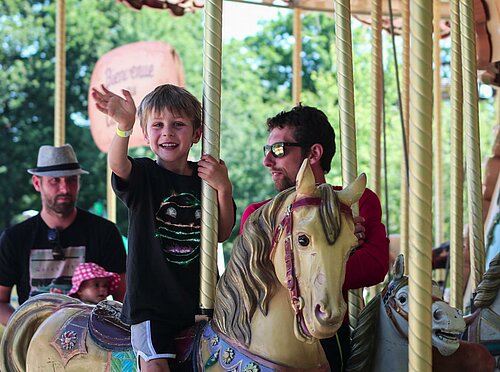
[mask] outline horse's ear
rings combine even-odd
[[[394,263],[393,268],[394,275],[396,280],[400,280],[404,275],[404,256],[403,254],[399,254],[396,259]]]
[[[351,206],[359,200],[363,193],[366,187],[366,173],[361,173],[354,182],[353,182],[345,188],[337,192],[338,197],[341,202],[347,206]]]
[[[296,182],[297,186],[296,188],[298,196],[300,194],[305,195],[312,195],[316,189],[315,184],[315,178],[311,167],[307,158],[303,162],[301,166],[297,175]]]

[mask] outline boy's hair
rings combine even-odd
[[[322,145],[323,149],[323,154],[320,160],[321,166],[325,174],[329,172],[331,168],[331,162],[336,151],[335,138],[335,133],[333,128],[328,120],[327,116],[320,110],[316,108],[307,106],[302,106],[300,103],[289,111],[283,111],[273,117],[267,119],[267,127],[269,132],[275,128],[294,127],[294,131],[295,141],[303,146],[302,150],[305,157],[311,146],[317,143]]]
[[[143,98],[138,108],[138,115],[142,130],[146,132],[146,124],[149,116],[153,113],[160,113],[165,110],[168,110],[175,115],[184,115],[191,119],[194,131],[201,127],[202,118],[202,113],[201,104],[199,100],[184,88],[170,84],[165,84],[157,87]]]

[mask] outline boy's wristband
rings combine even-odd
[[[121,128],[116,127],[116,134],[120,137],[125,138],[129,137],[132,133],[133,132],[133,128],[125,131],[120,129]]]

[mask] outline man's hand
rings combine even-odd
[[[361,216],[357,216],[353,218],[353,222],[355,223],[355,228],[354,233],[357,239],[358,239],[358,243],[356,248],[359,248],[365,241],[365,234],[366,230],[363,224],[365,222],[365,218]]]
[[[136,112],[136,107],[130,92],[124,89],[122,91],[125,99],[108,90],[104,85],[101,85],[102,92],[92,87],[92,96],[95,100],[97,109],[107,115],[118,123],[118,127],[124,131],[132,130],[135,120]]]

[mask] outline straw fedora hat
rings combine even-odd
[[[66,144],[59,147],[56,147],[48,145],[44,145],[39,148],[37,167],[35,168],[28,169],[28,173],[39,176],[62,177],[78,175],[84,174],[88,174],[88,172],[82,169],[79,164],[75,152],[70,144]]]

